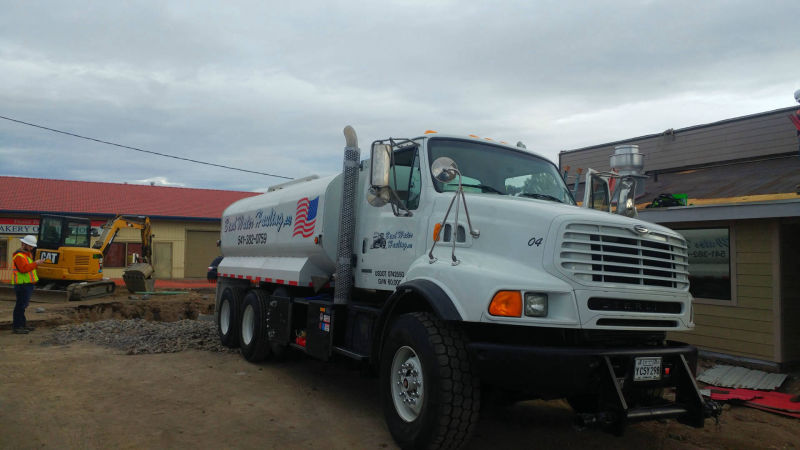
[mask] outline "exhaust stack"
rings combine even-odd
[[[334,293],[334,304],[344,304],[349,301],[353,285],[352,258],[355,229],[355,200],[357,188],[360,156],[360,150],[357,143],[357,136],[355,130],[349,125],[343,129],[346,140],[346,146],[344,150],[342,200],[337,243],[337,254]]]

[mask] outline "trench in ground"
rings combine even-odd
[[[214,315],[214,299],[188,299],[182,300],[172,299],[164,300],[152,298],[148,300],[128,301],[113,301],[82,305],[75,305],[68,308],[60,308],[55,315],[44,318],[37,318],[35,310],[38,305],[33,303],[28,309],[26,314],[29,324],[38,327],[53,327],[68,324],[91,322],[109,319],[141,319],[150,321],[173,322],[186,319],[197,320],[200,315]],[[10,322],[7,327],[0,328],[10,328]]]

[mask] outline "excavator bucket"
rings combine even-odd
[[[139,292],[150,292],[154,291],[154,284],[155,280],[153,267],[147,263],[136,263],[125,269],[123,273],[123,279],[127,289],[132,293]]]

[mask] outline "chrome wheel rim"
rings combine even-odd
[[[252,341],[254,334],[254,328],[255,324],[254,317],[254,310],[252,306],[248,305],[245,309],[243,316],[242,325],[242,336],[244,345],[249,345]]]
[[[424,384],[422,366],[417,354],[411,347],[403,346],[396,351],[392,363],[390,380],[393,404],[399,416],[406,422],[411,422],[417,419],[421,412],[424,401]]]
[[[230,329],[230,312],[231,310],[229,301],[226,299],[222,301],[219,320],[220,325],[220,329],[223,335],[227,335]]]

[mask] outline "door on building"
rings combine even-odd
[[[153,264],[156,278],[161,279],[172,279],[172,242],[154,242],[153,247]]]
[[[189,278],[205,278],[207,274],[209,264],[217,257],[221,255],[220,248],[215,244],[220,237],[219,231],[187,231],[185,251],[184,270],[184,277]]]
[[[11,273],[12,271],[9,265],[8,250],[8,240],[4,238],[0,238],[0,282],[6,283],[10,282],[11,278]]]
[[[7,268],[8,266],[8,240],[4,238],[0,238],[0,269]]]

